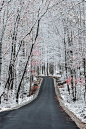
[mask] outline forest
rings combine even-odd
[[[80,114],[79,111],[83,110],[83,115],[79,117],[85,122],[86,122],[86,29],[85,31],[86,25],[86,0],[0,0],[0,110],[22,102],[22,101],[30,96],[31,87],[35,84],[33,83],[38,81],[39,76],[51,76],[56,78],[58,85],[64,85],[64,89],[60,88],[63,97],[65,96],[66,102],[77,105],[79,105],[77,109]]]

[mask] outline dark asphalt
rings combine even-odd
[[[69,118],[67,114],[61,110],[57,101],[55,98],[55,96],[54,83],[52,78],[44,77],[44,79],[41,86],[40,92],[38,96],[34,101],[27,105],[22,107],[22,108],[16,110],[4,112],[0,113],[0,129],[79,129],[75,124],[73,121],[69,120]]]

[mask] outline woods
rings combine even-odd
[[[27,96],[29,93],[31,88],[32,87],[28,86],[33,84],[30,84],[32,76],[33,67],[37,67],[35,66],[33,66],[32,63],[34,60],[31,59],[33,54],[33,49],[35,49],[36,45],[34,44],[39,44],[37,40],[39,35],[39,32],[40,22],[42,18],[47,12],[49,5],[50,1],[32,1],[25,1],[21,0],[21,1],[12,0],[10,1],[1,1],[0,4],[1,8],[0,12],[1,18],[0,16],[1,26],[1,33],[0,38],[1,36],[0,45],[1,43],[0,52],[2,53],[1,60],[0,62],[2,63],[1,80],[1,84],[2,88],[1,93],[1,99],[2,101],[2,96],[4,96],[4,92],[8,102],[10,98],[10,96],[15,99],[16,97],[16,102],[18,102],[19,97],[22,96],[24,88],[25,85],[28,84],[27,89],[28,89],[28,93]],[[29,72],[28,69],[29,65],[30,67]],[[39,59],[36,59],[36,63],[37,61]],[[37,65],[35,62],[34,65]]]
[[[81,0],[77,1],[73,1],[65,0],[62,1],[58,0],[30,0],[1,0],[0,3],[0,30],[1,28],[0,35],[0,70],[1,78],[0,76],[1,82],[0,91],[0,102],[2,105],[7,103],[10,105],[14,99],[14,103],[18,102],[24,98],[30,95],[30,91],[33,84],[34,79],[41,75],[46,76],[56,76],[57,71],[61,76],[59,81],[62,83],[66,82],[68,96],[72,99],[73,102],[77,101],[82,95],[85,103],[86,101],[86,45],[86,29],[85,31],[86,23],[86,2]],[[82,94],[82,86],[84,90],[84,94]]]

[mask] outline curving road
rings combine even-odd
[[[52,78],[44,77],[43,80],[41,87],[40,92],[38,96],[34,101],[27,105],[19,109],[11,111],[4,112],[0,113],[0,129],[79,129],[75,124],[73,121],[69,120],[69,118],[67,114],[61,110],[58,104],[56,99],[55,98],[54,83]]]

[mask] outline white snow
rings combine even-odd
[[[51,0],[30,0],[28,3],[28,0],[23,0],[19,1],[13,0],[9,2],[5,0],[5,4],[0,12],[0,20],[1,22],[0,27],[1,31],[0,36],[0,42],[2,38],[2,61],[0,60],[2,63],[0,94],[0,97],[4,91],[6,93],[1,98],[0,110],[5,109],[11,108],[17,105],[16,102],[16,95],[24,70],[27,59],[31,49],[32,44],[35,42],[33,51],[32,55],[29,61],[23,81],[20,89],[19,96],[19,105],[33,98],[26,96],[29,92],[30,85],[31,69],[31,61],[32,63],[32,67],[34,78],[34,82],[32,82],[32,86],[37,80],[36,76],[38,76],[38,67],[39,69],[39,75],[45,76],[47,75],[54,76],[60,78],[61,83],[68,78],[71,74],[70,69],[75,70],[77,78],[82,77],[84,73],[83,64],[83,60],[86,56],[86,36],[85,32],[86,24],[86,2],[81,0],[67,0],[63,1],[57,0],[49,1]],[[85,118],[86,114],[84,97],[85,87],[81,87],[78,82],[77,91],[77,101],[75,102],[72,101],[72,95],[68,95],[67,88],[64,84],[64,88],[60,88],[61,95],[66,105],[71,110],[81,119],[86,122]],[[13,63],[13,60],[15,60],[14,53],[11,52],[14,47],[17,55],[21,41],[24,37],[24,42],[19,52],[13,67],[12,71],[9,70],[10,62]],[[13,90],[5,84],[9,78],[9,73],[11,74],[13,71],[13,76],[10,81],[14,78],[13,85]],[[40,20],[38,36],[36,42],[35,41],[35,37],[37,33],[37,24],[42,15],[43,15],[42,19]],[[13,40],[13,35],[16,31],[16,41]],[[30,32],[30,30],[34,24],[34,26],[30,35],[26,35]],[[16,23],[18,17],[16,16],[20,16],[19,24]],[[65,63],[67,66],[67,74],[66,76]],[[67,46],[63,45],[65,40],[66,45]],[[0,2],[0,6],[2,6],[1,1]],[[11,60],[11,53],[13,58]],[[66,50],[66,56],[65,53],[65,48]],[[19,26],[16,28],[17,24]],[[85,81],[85,74],[84,79]],[[8,101],[5,100],[8,99]]]
[[[59,88],[61,95],[62,98],[64,102],[65,106],[67,106],[67,108],[75,114],[82,122],[86,123],[86,106],[85,102],[83,98],[85,97],[83,97],[84,91],[84,87],[81,87],[81,91],[82,91],[80,95],[79,93],[80,96],[77,96],[77,100],[74,102],[73,103],[72,96],[73,95],[68,95],[67,86],[65,83],[62,87],[63,88],[59,87]],[[79,85],[78,87],[77,85],[77,91],[79,91],[80,89]]]
[[[1,103],[0,108],[0,112],[13,109],[17,108],[22,105],[24,105],[24,103],[28,103],[33,99],[33,95],[29,96],[31,97],[25,97],[24,99],[20,99],[19,97],[19,103],[17,103],[19,104],[15,103],[15,100],[14,102],[12,98],[12,102],[10,98],[10,102],[8,101],[5,103]],[[6,104],[6,108],[5,106]],[[15,99],[15,98],[14,97],[14,99]],[[13,104],[10,104],[11,103]]]

